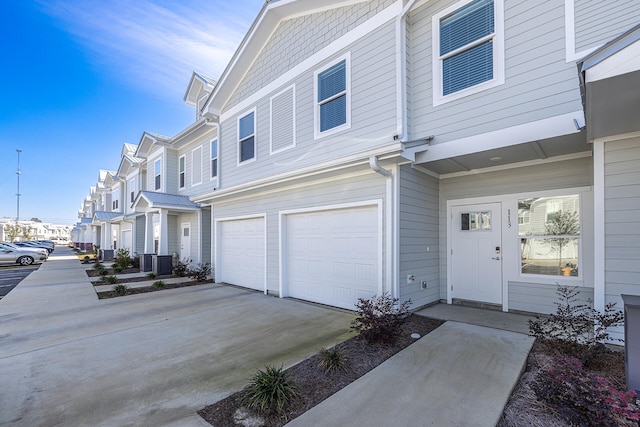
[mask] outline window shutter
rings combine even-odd
[[[272,124],[271,137],[271,149],[275,152],[293,146],[295,142],[293,125],[294,121],[294,92],[293,87],[272,98],[271,107],[271,120]]]

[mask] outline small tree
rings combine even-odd
[[[545,231],[547,235],[556,237],[550,237],[543,239],[544,243],[549,245],[553,251],[558,251],[558,267],[562,269],[562,251],[570,242],[573,238],[565,236],[571,236],[578,235],[580,231],[579,217],[577,212],[559,211],[553,218],[545,223]]]
[[[30,227],[26,226],[23,226],[21,230],[21,236],[23,239],[28,241],[33,239],[33,233],[34,229]]]
[[[16,224],[6,224],[4,227],[5,234],[8,241],[14,241],[20,236],[22,232],[22,228],[19,224],[15,223]]]

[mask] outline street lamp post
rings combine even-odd
[[[17,200],[17,208],[16,219],[16,223],[17,225],[19,221],[20,203],[20,177],[21,173],[20,166],[20,153],[23,151],[20,149],[16,149],[18,156],[18,167],[16,172],[17,176],[17,194],[16,192]]]

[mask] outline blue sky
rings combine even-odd
[[[208,1],[176,0],[9,0],[3,2],[0,18],[0,48],[2,64],[0,68],[0,217],[15,218],[17,207],[17,149],[21,149],[20,160],[20,220],[35,217],[48,222],[71,224],[76,222],[78,209],[89,190],[97,181],[99,169],[117,170],[123,142],[138,144],[144,130],[172,136],[194,121],[194,110],[182,101],[192,70],[202,72],[214,78],[219,76],[262,6],[263,0]]]

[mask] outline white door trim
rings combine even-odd
[[[264,255],[263,276],[264,278],[263,291],[266,296],[268,292],[267,285],[267,246],[268,248],[267,239],[267,216],[266,211],[262,213],[259,213],[250,215],[216,218],[214,220],[215,251],[214,256],[216,268],[216,277],[222,277],[220,273],[222,265],[221,260],[221,253],[220,249],[221,241],[219,233],[219,224],[223,222],[248,219],[257,219],[262,218],[264,222]]]

